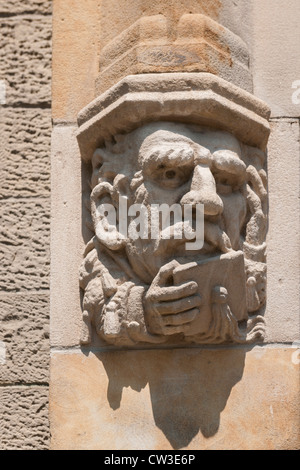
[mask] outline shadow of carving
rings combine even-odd
[[[81,211],[81,221],[82,219],[81,228],[81,233],[83,241],[86,245],[94,235],[94,230],[92,226],[90,211],[90,196],[91,192],[90,181],[92,171],[92,167],[91,162],[86,163],[86,162],[81,161],[81,192],[82,196]]]
[[[104,366],[108,379],[107,399],[111,409],[116,410],[122,406],[122,396],[124,388],[130,388],[137,393],[141,392],[144,388],[149,387],[153,417],[156,426],[163,432],[173,449],[180,449],[188,447],[192,440],[201,432],[204,438],[208,439],[216,435],[220,426],[221,415],[226,406],[229,397],[234,386],[242,379],[246,353],[251,347],[242,347],[211,349],[203,349],[197,348],[181,349],[129,350],[117,351],[113,350],[95,354]],[[90,222],[90,215],[88,205],[90,190],[88,183],[91,170],[90,164],[82,163],[82,238],[87,243],[91,238],[93,231]],[[94,337],[91,348],[95,348],[103,346],[99,338]],[[265,303],[261,308],[259,313],[263,316],[266,308]],[[82,348],[82,352],[88,355],[89,348]],[[135,407],[132,399],[131,406]]]
[[[164,434],[173,448],[178,449],[187,447],[193,439],[200,431],[205,438],[209,438],[217,434],[220,424],[220,416],[225,407],[232,389],[242,378],[244,367],[246,348],[236,348],[232,349],[202,350],[197,349],[187,350],[125,351],[121,354],[112,352],[96,354],[103,364],[109,380],[107,398],[111,408],[115,410],[121,406],[123,389],[129,387],[134,391],[139,392],[148,385],[150,391],[152,410],[155,424]]]

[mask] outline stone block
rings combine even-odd
[[[32,383],[39,383],[47,382],[49,377],[49,360],[50,356],[49,345],[49,303],[48,294],[20,294],[14,293],[6,294],[0,293],[0,343],[2,346],[2,355],[0,361],[0,384],[8,384],[17,383],[21,384]]]
[[[128,75],[148,73],[185,72],[206,72],[215,74],[248,91],[252,92],[252,79],[249,67],[249,53],[246,45],[239,37],[210,18],[201,14],[192,14],[188,13],[181,16],[176,24],[171,24],[169,19],[163,15],[143,16],[114,39],[105,47],[101,50],[100,59],[100,72],[96,84],[97,94],[101,94],[117,82]]]
[[[47,197],[50,193],[50,145],[51,123],[51,114],[50,110],[44,109],[33,109],[7,108],[3,107],[0,112],[0,126],[2,143],[0,151],[0,164],[1,168],[0,181],[0,199],[6,199],[12,197]]]
[[[51,14],[52,8],[52,4],[51,0],[17,0],[19,1],[13,0],[0,0],[0,14],[13,14],[32,13],[47,14]]]
[[[22,21],[16,17],[1,19],[1,30],[0,34],[1,48],[1,52],[0,75],[6,86],[6,102],[8,105],[25,103],[28,104],[50,104],[51,98],[51,16],[22,16]]]
[[[278,342],[287,342],[299,340],[300,321],[299,316],[299,294],[300,272],[299,254],[300,244],[299,234],[300,230],[299,187],[300,174],[299,161],[299,121],[286,119],[271,122],[271,132],[268,149],[268,174],[269,196],[269,227],[267,241],[267,308],[266,312],[267,330],[267,341]]]
[[[0,288],[5,291],[23,291],[45,289],[49,289],[49,269],[50,259],[49,248],[50,236],[49,232],[50,218],[50,204],[48,199],[21,199],[23,200],[5,201],[0,202],[1,229],[0,238],[0,243],[1,247],[0,252],[1,259],[0,276]]]
[[[117,134],[131,131],[148,121],[177,121],[216,127],[232,133],[243,142],[249,145],[258,147],[265,150],[269,134],[269,109],[263,102],[247,92],[212,74],[206,73],[162,73],[158,74],[149,74],[131,75],[123,79],[110,89],[97,98],[79,113],[78,122],[80,126],[78,133],[78,138],[83,158],[89,160],[96,148]]]
[[[84,5],[76,0],[53,0],[53,49],[52,102],[52,114],[54,119],[71,122],[75,122],[79,110],[94,98],[94,85],[99,66],[98,58],[99,50],[99,36],[100,32],[99,19],[99,8],[100,0],[85,0]]]
[[[80,293],[78,276],[79,268],[83,258],[84,246],[83,238],[85,229],[84,209],[82,195],[85,189],[82,185],[82,180],[86,185],[88,180],[84,173],[81,174],[81,160],[75,134],[76,127],[70,126],[54,127],[52,138],[51,189],[52,187],[51,247],[51,346],[71,346],[79,344],[81,321]]]
[[[127,0],[102,0],[100,5],[101,21],[100,36],[101,34],[101,48],[143,16],[158,15],[163,15],[170,19],[172,23],[171,28],[175,26],[181,16],[186,13],[206,15],[217,22],[226,27],[239,36],[245,41],[248,36],[251,20],[251,2],[234,2],[231,0],[207,0],[203,3],[198,0],[174,0],[149,2],[149,0],[136,0],[132,3]],[[113,23],[114,27],[110,27]]]
[[[299,52],[300,34],[299,26],[300,4],[298,0],[289,0],[283,3],[279,0],[253,0],[253,48],[252,52],[253,62],[254,94],[268,103],[272,110],[272,117],[300,117],[300,95],[299,91],[300,85],[300,56]],[[291,87],[297,81],[296,88]]]
[[[49,446],[48,397],[48,388],[43,386],[14,386],[12,387],[0,387],[0,414],[1,418],[0,435],[0,450],[47,450]]]
[[[57,352],[53,354],[51,366],[52,382],[50,390],[50,415],[52,442],[52,450],[92,450],[96,449],[117,450],[288,450],[299,449],[299,373],[297,363],[294,359],[295,349],[256,347],[250,351],[245,349],[197,350],[120,351],[84,354],[80,352]]]
[[[210,0],[200,4],[198,0],[174,0],[166,2],[150,2],[146,0],[140,0],[132,2],[125,0],[86,0],[83,9],[82,4],[75,0],[53,0],[53,75],[52,80],[53,102],[53,119],[58,120],[72,122],[76,120],[77,113],[95,97],[95,80],[99,72],[99,51],[111,41],[143,16],[158,15],[164,15],[175,25],[184,13],[193,13],[206,15],[229,29],[238,36],[247,41],[250,28],[249,24],[251,17],[249,10],[249,1],[242,5],[230,0]]]

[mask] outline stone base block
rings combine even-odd
[[[298,359],[297,350],[290,348],[256,347],[250,351],[242,348],[232,349],[196,349],[121,351],[95,353],[71,352],[55,352],[52,357],[50,401],[50,418],[52,429],[52,449],[81,450],[170,450],[174,449],[197,450],[277,450],[282,449],[289,450],[299,448],[299,413],[297,416],[299,393]]]

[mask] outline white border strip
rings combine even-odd
[[[6,104],[6,82],[4,80],[0,80],[0,105],[2,105]]]
[[[5,365],[6,363],[6,344],[2,341],[0,341],[0,365]]]

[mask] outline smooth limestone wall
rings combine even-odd
[[[77,276],[84,245],[89,235],[85,229],[82,195],[86,190],[86,168],[81,163],[75,135],[77,113],[95,97],[95,82],[99,69],[99,53],[108,40],[121,32],[142,15],[162,13],[170,14],[174,20],[183,12],[181,0],[165,2],[86,0],[84,11],[76,0],[54,0],[53,47],[53,68],[52,201],[51,234],[51,376],[50,395],[51,449],[296,449],[300,447],[299,430],[299,144],[300,105],[292,101],[294,81],[300,80],[299,31],[296,19],[300,14],[299,0],[256,0],[241,2],[212,0],[205,2],[205,11],[201,11],[240,35],[251,50],[251,67],[254,83],[254,95],[265,101],[271,108],[271,135],[268,148],[269,203],[267,322],[267,338],[263,345],[252,347],[197,348],[172,350],[164,349],[137,351],[103,350],[95,340],[91,348],[79,348],[81,310]],[[191,0],[183,5],[193,12],[204,3]]]
[[[52,0],[0,0],[0,78],[1,82],[0,117],[0,217],[1,221],[0,236],[0,450],[49,449],[48,391],[49,377],[49,278],[50,256],[49,250],[50,232],[50,147],[51,125],[51,62]]]

